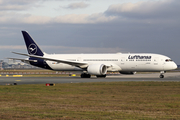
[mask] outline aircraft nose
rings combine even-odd
[[[173,63],[172,68],[173,69],[177,69],[177,67],[176,63]]]

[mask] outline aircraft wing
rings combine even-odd
[[[75,66],[82,68],[85,68],[89,65],[88,64],[84,62],[80,62],[65,60],[57,59],[40,56],[34,55],[25,54],[14,52],[12,52],[12,53],[20,55],[32,57],[41,59],[46,60],[53,61],[61,63],[63,63]],[[18,60],[17,58],[16,60]],[[21,60],[20,58],[19,60]]]

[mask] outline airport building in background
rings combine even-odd
[[[9,69],[40,69],[37,67],[35,67],[31,65],[25,63],[10,59],[8,59],[8,62],[3,61],[5,60],[0,60],[0,70]]]

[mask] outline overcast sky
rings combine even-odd
[[[14,51],[23,53],[27,53],[21,31],[24,30],[28,31],[44,52],[49,53],[113,53],[120,52],[124,53],[128,52],[135,53],[139,52],[146,53],[156,53],[165,55],[170,57],[178,64],[180,64],[180,0],[105,0],[107,1],[101,0],[0,0],[0,55],[1,53],[0,59],[3,59],[7,57],[23,57],[10,53]]]

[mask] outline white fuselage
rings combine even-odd
[[[56,59],[61,59],[78,62],[85,62],[89,64],[87,65],[96,64],[103,64],[110,67],[107,67],[107,71],[140,71],[144,72],[159,71],[165,71],[172,70],[177,68],[177,65],[168,57],[163,55],[157,54],[141,53],[137,53],[129,54],[131,53],[125,54],[118,53],[116,54],[45,54],[44,57],[46,57]],[[84,70],[78,67],[62,63],[51,61],[46,61],[46,62],[53,70],[60,71],[82,71]]]

